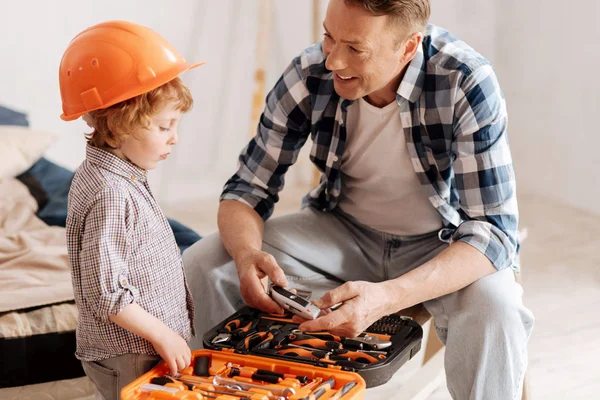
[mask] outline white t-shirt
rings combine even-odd
[[[361,98],[347,108],[347,131],[346,146],[342,157],[341,174],[342,185],[339,206],[342,211],[354,217],[359,222],[376,230],[397,235],[416,235],[431,232],[442,228],[442,219],[427,197],[424,187],[419,183],[408,152],[399,112],[398,105],[394,102],[382,108],[375,107]]]

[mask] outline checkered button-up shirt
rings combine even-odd
[[[485,254],[497,269],[516,267],[516,254],[518,250],[518,214],[514,173],[507,135],[507,115],[504,97],[490,63],[467,45],[444,30],[430,24],[426,31],[422,45],[409,65],[397,90],[396,101],[403,128],[398,134],[404,134],[415,173],[446,226],[439,235],[449,241],[465,241]],[[266,220],[271,215],[279,192],[284,187],[284,174],[295,161],[308,138],[312,139],[311,160],[322,173],[320,185],[305,196],[303,203],[327,211],[335,208],[340,197],[341,183],[340,169],[346,140],[346,108],[353,102],[341,98],[334,90],[333,75],[325,66],[326,57],[320,43],[307,49],[290,64],[268,96],[256,135],[240,155],[238,172],[226,183],[221,198],[245,202]]]
[[[150,192],[146,178],[146,171],[108,152],[88,145],[86,152],[86,159],[78,169],[73,180],[69,195],[67,226],[67,245],[72,268],[72,280],[75,298],[79,312],[76,357],[86,361],[96,361],[127,353],[157,355],[150,342],[122,328],[109,320],[109,314],[117,314],[130,304],[135,302],[188,341],[193,333],[193,303],[184,274],[182,259],[169,224]]]

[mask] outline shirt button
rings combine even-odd
[[[132,175],[131,178],[132,181],[135,181],[136,178],[135,175]]]
[[[336,154],[333,158],[333,161],[336,162],[340,159],[339,158]]]
[[[127,288],[128,286],[128,282],[127,278],[121,275],[119,278],[119,282],[123,288]]]

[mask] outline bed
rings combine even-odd
[[[27,137],[34,142],[26,148],[12,151],[23,156],[12,164],[20,164],[13,170],[14,165],[0,166],[0,235],[11,235],[11,228],[19,223],[26,228],[37,227],[35,234],[28,232],[18,237],[0,238],[0,271],[1,296],[0,307],[0,399],[85,399],[93,395],[93,385],[85,376],[80,363],[75,357],[75,331],[77,323],[77,309],[73,300],[64,235],[67,210],[67,196],[74,173],[42,157],[43,137],[35,138],[34,133],[23,131],[23,138]],[[14,144],[15,132],[29,129],[26,114],[0,106],[0,147],[7,148],[6,143]],[[50,260],[48,271],[33,270],[40,265],[26,261],[27,267],[19,268],[18,260],[24,259],[28,256],[20,253],[16,258],[6,253],[6,245],[16,241],[30,242],[41,237],[46,241],[41,246],[34,243],[35,252],[41,253],[46,261]],[[198,234],[179,222],[168,219],[181,252],[201,238]],[[28,208],[20,206],[19,201],[29,202],[35,216],[19,218],[14,215]],[[22,273],[26,277],[36,276],[35,284],[30,287],[17,276]],[[42,277],[51,276],[55,283],[45,285]],[[39,227],[48,227],[48,232],[40,236]],[[48,235],[55,235],[53,241],[47,241]],[[7,159],[0,154],[0,162]],[[37,144],[39,148],[37,154],[34,148]],[[12,133],[13,142],[8,142]],[[19,195],[20,190],[28,193]]]

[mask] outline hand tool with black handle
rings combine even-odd
[[[239,351],[244,350],[249,350],[253,347],[261,343],[269,334],[268,332],[256,332],[247,336],[236,344],[235,349]]]
[[[330,333],[326,331],[312,332],[306,331],[302,331],[298,329],[291,330],[291,334],[312,336],[322,340],[331,341],[342,342],[345,338]]]
[[[264,376],[268,375],[283,379],[288,378],[294,379],[298,380],[301,384],[305,384],[309,381],[307,376],[280,373],[273,371],[262,369],[258,369],[250,367],[241,367],[239,368],[232,368],[232,372],[234,370],[240,371],[234,374],[244,377],[248,377],[252,378],[252,375],[256,374]],[[232,376],[231,373],[230,371],[230,376]]]
[[[342,342],[323,340],[309,335],[303,334],[298,334],[292,333],[287,335],[287,342],[296,344],[304,346],[317,347],[322,347],[334,349],[339,349],[343,348]]]

